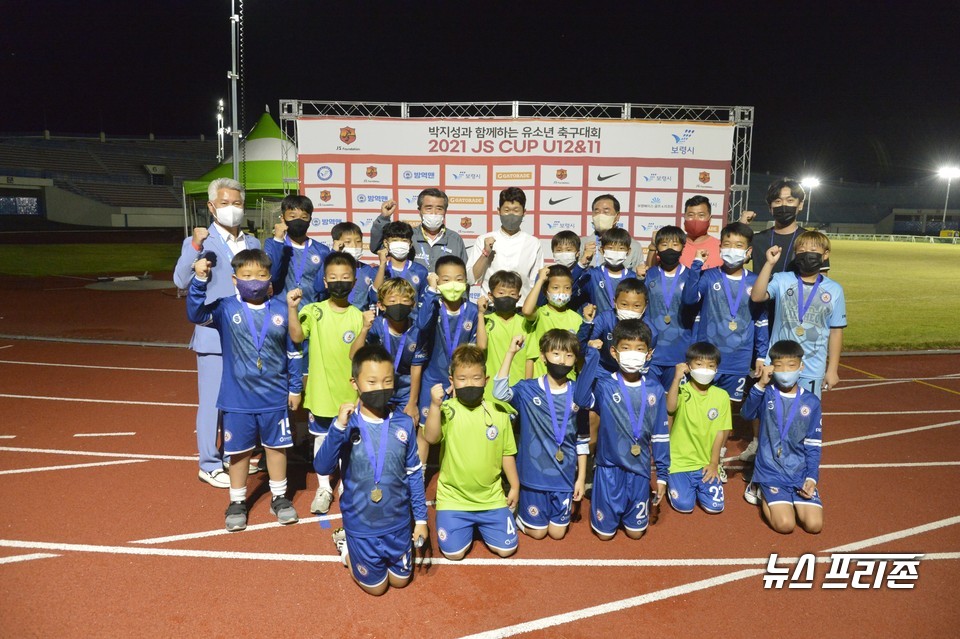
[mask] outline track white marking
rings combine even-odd
[[[822,447],[832,446],[868,440],[918,432],[942,428],[960,424],[960,421],[949,421],[925,426],[873,434],[862,436],[830,441],[823,441]]]
[[[7,440],[11,439],[15,439],[17,437],[14,435],[0,435],[0,439],[7,439]]]
[[[916,535],[924,533],[953,525],[960,524],[960,516],[955,516],[926,524],[899,531],[828,549],[823,552],[851,552]]]
[[[21,452],[45,454],[52,454],[78,456],[85,456],[132,459],[154,459],[161,460],[194,461],[198,461],[198,455],[187,456],[173,455],[142,454],[134,453],[116,453],[73,450],[31,448],[21,447],[0,447],[0,452]]]
[[[7,348],[11,348],[14,346],[11,344],[7,345],[0,346],[0,350],[7,349]]]
[[[960,466],[960,461],[943,461],[941,462],[906,462],[900,463],[896,462],[888,463],[839,464],[821,464],[820,469],[858,469],[881,468],[898,468],[921,467],[937,467]]]
[[[929,409],[927,410],[888,411],[860,412],[862,411],[836,412],[825,412],[821,414],[824,416],[881,416],[898,415],[929,414],[960,413],[960,409]]]
[[[106,432],[102,433],[77,433],[72,436],[76,438],[79,437],[104,437],[127,436],[134,436],[137,434],[134,432]]]
[[[152,545],[195,539],[198,539],[233,534],[222,528],[221,529],[199,532],[136,540],[129,542],[132,543]],[[338,513],[328,515],[302,518],[292,525],[315,523],[321,521],[329,521],[342,518],[342,515]],[[281,527],[285,527],[277,522],[268,522],[270,523],[248,525],[244,532]]]
[[[188,403],[158,402],[101,399],[81,398],[72,398],[28,395],[10,394],[0,394],[0,398],[25,399],[54,401],[88,403],[95,403],[148,406],[179,407],[195,408],[199,405]]]
[[[129,459],[106,462],[102,462],[83,464],[77,464],[18,469],[0,471],[0,475],[19,474],[63,470],[88,468],[137,463],[142,463],[148,460],[140,459]]]
[[[155,372],[184,373],[196,374],[196,369],[173,369],[138,367],[129,367],[73,364],[44,362],[18,361],[14,360],[0,360],[0,364],[38,366],[49,366],[59,368],[72,368],[91,369],[121,371]]]
[[[20,555],[0,558],[0,564],[9,564],[40,559],[59,557],[60,555],[56,554],[42,553],[32,553],[34,554]]]

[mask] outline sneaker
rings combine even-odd
[[[250,460],[248,466],[248,475],[252,475],[256,474],[261,471],[259,460]]]
[[[332,538],[335,544],[338,553],[344,566],[347,566],[347,547],[345,531],[342,527],[336,530],[332,535]]]
[[[245,502],[231,502],[228,507],[225,514],[225,529],[230,532],[241,531],[245,529],[247,525],[247,507]]]
[[[285,525],[296,523],[298,520],[298,516],[292,502],[284,496],[274,496],[270,505],[270,512],[275,515],[280,524]]]
[[[760,492],[759,487],[754,483],[749,483],[746,488],[744,494],[744,500],[753,505],[759,505],[760,501]]]
[[[198,473],[199,480],[205,482],[214,487],[228,489],[230,486],[230,482],[229,475],[223,470],[218,468],[210,472],[209,473],[201,469]]]
[[[722,463],[718,465],[717,473],[719,480],[720,478],[721,483],[726,484],[728,481],[727,473]]]
[[[743,452],[739,455],[738,460],[746,462],[750,462],[754,461],[757,452],[758,444],[758,440],[754,437]]]
[[[317,489],[314,500],[312,502],[310,508],[311,513],[318,514],[327,514],[333,501],[333,491],[322,487]]]

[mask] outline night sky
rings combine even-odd
[[[942,163],[960,161],[960,7],[956,2],[640,2],[345,2],[245,0],[245,118],[251,124],[268,104],[275,116],[279,98],[362,101],[488,101],[505,100],[740,105],[755,105],[753,170],[863,182],[905,183],[925,179]],[[0,81],[4,87],[0,123],[2,133],[66,133],[175,136],[214,135],[215,101],[229,95],[226,73],[230,65],[229,0],[52,2],[3,0],[0,46]]]

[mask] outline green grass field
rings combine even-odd
[[[849,326],[845,331],[845,350],[901,350],[960,347],[960,331],[957,327],[960,316],[960,245],[853,241],[834,241],[831,256],[831,277],[841,283],[846,293]],[[115,275],[133,273],[171,271],[179,255],[179,245],[131,244],[4,246],[0,253],[0,274],[20,276],[79,275]]]

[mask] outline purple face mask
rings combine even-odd
[[[269,280],[244,280],[236,279],[236,286],[241,299],[248,302],[261,302],[267,297],[269,288],[271,283]]]

